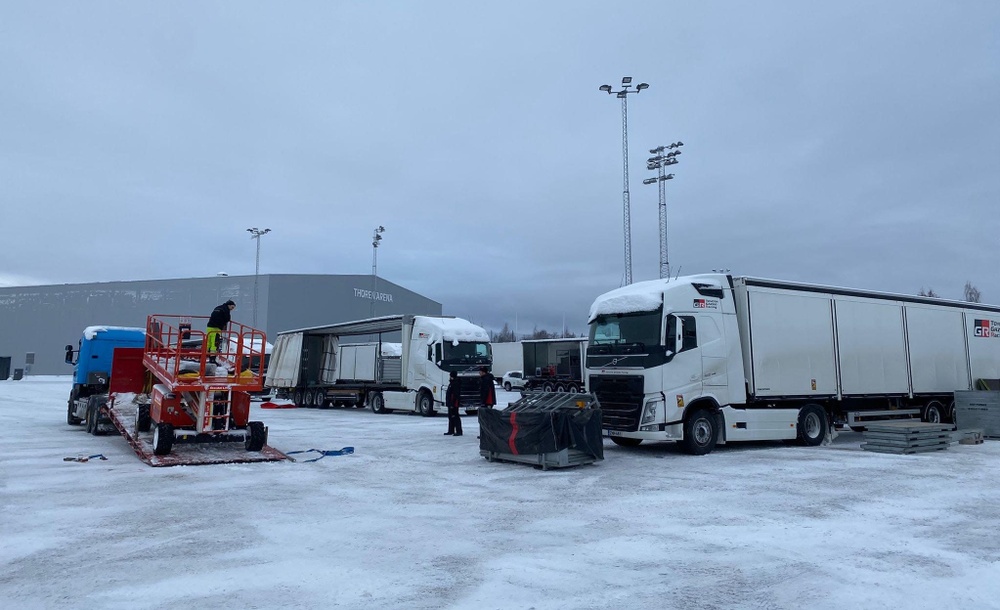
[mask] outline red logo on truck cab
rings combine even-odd
[[[718,309],[718,300],[714,299],[693,299],[693,307],[697,309]]]

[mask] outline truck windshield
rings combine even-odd
[[[491,357],[491,347],[489,343],[479,342],[460,342],[456,345],[447,341],[444,345],[444,361],[452,363],[483,364],[490,364],[492,360]]]
[[[632,345],[642,348],[658,345],[660,341],[661,309],[651,312],[644,312],[621,314],[611,314],[599,315],[590,325],[589,343],[591,347],[603,345],[609,346],[624,345]]]

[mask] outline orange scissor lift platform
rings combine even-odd
[[[231,323],[229,332],[223,333],[217,351],[209,352],[205,332],[191,329],[194,323],[203,326],[208,317],[170,315],[151,315],[147,320],[145,348],[116,348],[113,360],[107,410],[111,420],[145,463],[155,466],[271,461],[288,459],[286,455],[267,445],[267,429],[261,421],[250,421],[250,391],[261,391],[263,384],[266,339],[262,331],[237,323]],[[244,452],[232,446],[233,442],[242,442]]]

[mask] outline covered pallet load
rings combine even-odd
[[[529,392],[519,400],[502,409],[481,409],[478,414],[480,429],[480,454],[490,461],[498,460],[531,464],[545,469],[587,464],[603,459],[603,440],[601,428],[601,410],[595,397],[588,394],[572,394],[561,392]]]

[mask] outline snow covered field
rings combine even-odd
[[[445,437],[446,419],[353,410],[262,410],[254,403],[254,417],[270,426],[270,444],[282,450],[355,448],[355,454],[312,462],[159,468],[143,465],[119,436],[94,437],[64,423],[70,377],[31,377],[19,382],[0,382],[0,599],[4,608],[581,608],[926,609],[1000,608],[1000,441],[910,457],[861,452],[861,434],[841,434],[831,446],[810,449],[771,443],[722,447],[704,458],[685,455],[669,444],[623,449],[606,443],[605,460],[594,465],[545,472],[522,464],[488,463],[478,455],[476,418],[464,417],[465,437]],[[103,454],[108,461],[64,462],[64,457]],[[500,391],[501,405],[518,396]]]

